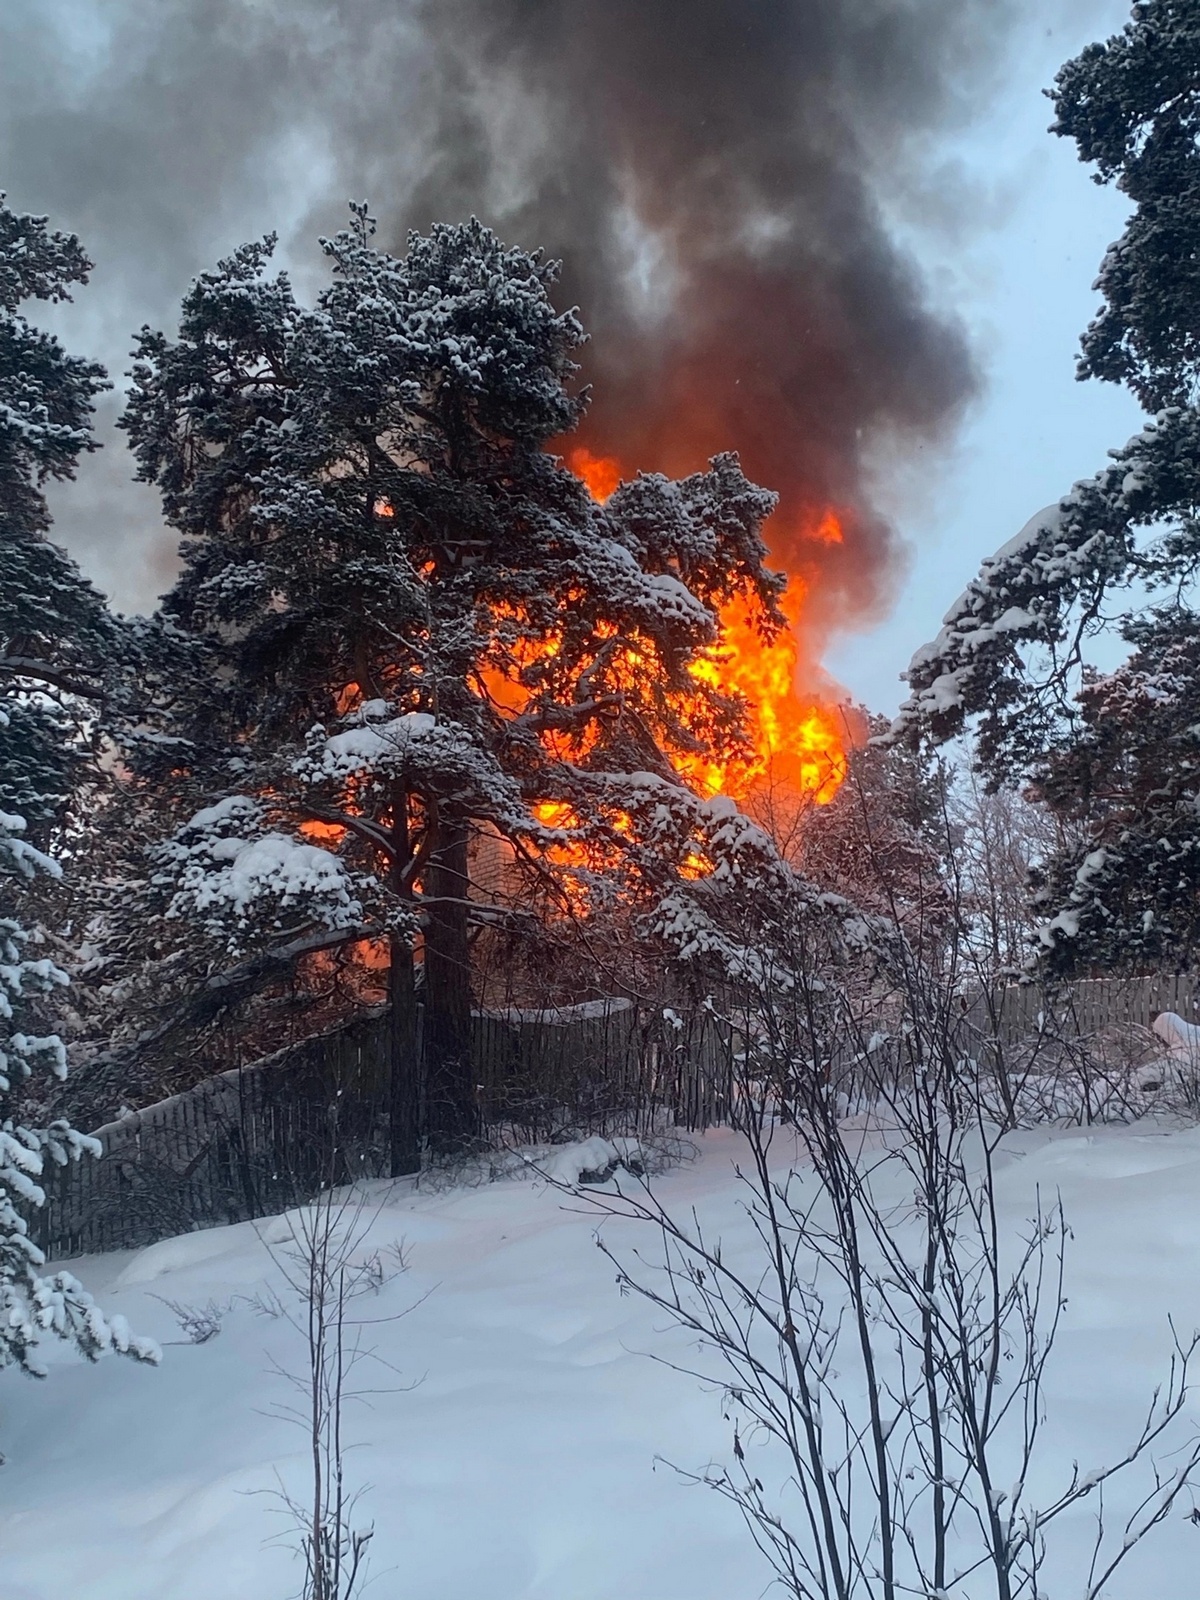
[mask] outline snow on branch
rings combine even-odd
[[[983,753],[1003,748],[1011,731],[1010,707],[1027,707],[1040,688],[1027,674],[1018,647],[1039,644],[1055,654],[1066,642],[1069,656],[1110,588],[1130,578],[1140,562],[1134,533],[1166,516],[1191,510],[1200,468],[1200,418],[1193,411],[1166,410],[1130,440],[1094,478],[1080,481],[1060,502],[1035,516],[1016,536],[982,564],[979,574],[950,609],[936,638],[916,652],[905,675],[911,691],[886,738],[943,741],[960,733],[969,716],[984,714]]]
[[[400,781],[418,793],[432,793],[495,823],[510,832],[536,831],[536,826],[522,799],[518,784],[503,770],[495,756],[462,724],[424,712],[398,712],[384,700],[370,700],[345,719],[340,730],[331,734],[321,725],[311,730],[304,755],[294,763],[293,772],[307,783],[343,785],[356,781]]]
[[[300,920],[332,928],[352,927],[362,921],[362,906],[344,863],[328,850],[266,827],[264,806],[253,797],[234,795],[200,811],[154,851],[156,885],[169,890],[168,918],[197,918],[208,932],[224,937],[236,949],[245,926],[252,923],[281,927],[284,912],[299,913]]]

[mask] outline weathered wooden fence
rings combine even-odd
[[[376,1013],[96,1129],[104,1158],[82,1160],[46,1174],[47,1204],[30,1216],[35,1239],[55,1258],[139,1246],[191,1229],[266,1216],[310,1198],[327,1182],[387,1174],[390,1148],[388,1018]],[[473,1057],[481,1131],[535,1144],[606,1131],[644,1133],[667,1120],[694,1131],[728,1120],[734,1097],[734,1038],[708,1013],[640,1008],[626,1000],[603,1000],[557,1010],[501,1010],[474,1015]],[[970,1002],[967,1031],[1008,1046],[1047,1032],[1084,1039],[1113,1027],[1148,1027],[1158,1011],[1200,1021],[1200,974],[1081,981],[1052,990],[1016,985]]]
[[[992,995],[976,998],[972,1004],[972,1019],[982,1031],[991,1032],[1002,1044],[1013,1044],[1049,1028],[1064,1035],[1086,1038],[1108,1028],[1136,1026],[1148,1029],[1158,1012],[1175,1012],[1190,1021],[1200,1020],[1200,974],[1160,974],[1147,976],[1088,979],[1049,988],[1034,984],[1008,986]]]
[[[354,1172],[382,1172],[387,1152],[387,1129],[382,1115],[387,1081],[386,1036],[373,1017],[238,1070],[231,1070],[93,1131],[102,1148],[101,1160],[84,1158],[45,1175],[46,1204],[31,1217],[35,1238],[46,1254],[59,1257],[138,1246],[191,1229],[269,1215],[314,1195],[329,1178],[348,1179]]]
[[[475,1015],[473,1045],[484,1126],[509,1127],[530,1142],[549,1141],[579,1131],[643,1133],[658,1125],[666,1114],[690,1131],[705,1128],[726,1119],[732,1096],[733,1050],[730,1034],[709,1014],[640,1009],[627,1000],[600,1000],[560,1009],[526,1010],[512,1008]]]
[[[238,1070],[229,1071],[94,1131],[104,1153],[46,1173],[47,1203],[30,1217],[35,1238],[47,1255],[58,1258],[147,1244],[192,1229],[267,1216],[310,1198],[327,1183],[387,1175],[390,1149],[390,1061],[387,1015],[375,1014]],[[732,1098],[733,1043],[712,1018],[640,1010],[627,1000],[606,1000],[556,1010],[477,1013],[473,1019],[473,1060],[482,1133],[503,1131],[518,1142],[547,1142],[595,1132],[645,1132],[665,1117],[694,1131],[725,1119]]]

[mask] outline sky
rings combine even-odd
[[[318,285],[314,233],[335,226],[346,194],[370,193],[385,236],[407,221],[403,195],[450,214],[473,192],[461,169],[478,127],[446,133],[459,103],[440,35],[460,25],[485,31],[482,19],[508,12],[513,30],[546,7],[537,0],[345,0],[337,9],[309,0],[279,10],[279,0],[9,0],[0,11],[0,183],[16,208],[50,212],[56,225],[79,231],[98,263],[90,285],[49,319],[72,351],[100,358],[120,382],[134,330],[144,321],[167,328],[189,279],[242,240],[274,228],[302,293]],[[949,380],[934,425],[875,430],[861,463],[875,507],[889,523],[886,598],[846,609],[846,625],[826,643],[824,665],[859,702],[890,713],[904,693],[899,674],[987,555],[1138,428],[1138,407],[1122,390],[1074,381],[1075,345],[1098,300],[1089,285],[1125,214],[1120,197],[1093,184],[1069,145],[1046,132],[1052,111],[1042,92],[1063,60],[1121,27],[1129,12],[1122,0],[978,0],[973,12],[971,0],[829,0],[752,0],[758,15],[816,17],[922,13],[927,25],[910,33],[937,62],[903,78],[901,103],[878,115],[860,105],[847,124],[861,147],[821,169],[852,184],[869,168],[860,199],[879,212],[863,225],[914,265],[922,298],[953,339],[963,333],[976,371],[973,399]],[[173,535],[163,527],[152,490],[130,483],[130,459],[113,427],[119,395],[101,406],[102,452],[84,461],[77,482],[54,491],[55,535],[122,610],[148,610],[174,573]],[[486,112],[517,155],[532,136],[508,102]],[[598,116],[579,102],[593,75],[587,60],[563,102],[568,117]],[[488,173],[493,188],[529,179],[517,156]],[[632,67],[599,97],[646,87]],[[686,98],[693,80],[667,62],[663,79]],[[810,69],[803,93],[837,102]],[[686,148],[664,181],[678,185]],[[562,15],[581,15],[571,0],[555,0]]]
[[[1031,30],[1007,71],[1004,90],[981,124],[947,154],[960,181],[987,191],[995,221],[965,237],[912,227],[913,248],[966,321],[983,369],[983,387],[950,450],[927,465],[921,454],[901,464],[886,463],[884,493],[908,547],[909,569],[888,619],[871,630],[842,637],[824,658],[834,676],[872,709],[892,713],[906,692],[898,676],[917,647],[935,635],[943,616],[974,576],[980,562],[1082,478],[1091,477],[1142,424],[1142,409],[1123,388],[1074,377],[1078,338],[1100,303],[1091,286],[1106,248],[1119,235],[1129,208],[1121,196],[1092,182],[1073,145],[1046,132],[1052,109],[1041,93],[1059,66],[1092,39],[1106,38],[1123,25],[1129,8],[1109,0],[1083,0],[1053,26]]]

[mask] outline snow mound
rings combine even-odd
[[[1200,1026],[1188,1022],[1173,1012],[1162,1012],[1152,1022],[1152,1030],[1166,1045],[1169,1056],[1174,1060],[1193,1065],[1200,1061]]]
[[[639,1174],[644,1168],[638,1141],[624,1138],[613,1140],[595,1136],[579,1143],[552,1148],[549,1154],[533,1161],[538,1170],[552,1181],[568,1185],[601,1183],[610,1180],[621,1168]]]

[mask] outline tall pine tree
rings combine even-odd
[[[386,939],[395,1040],[394,1158],[399,1167],[415,1159],[416,1091],[401,1081],[413,1054],[414,947],[420,952],[427,1132],[443,1145],[470,1136],[476,1124],[470,1042],[472,928],[496,915],[474,872],[478,841],[486,834],[544,872],[564,850],[638,859],[640,818],[658,835],[675,798],[681,817],[666,857],[687,858],[689,828],[711,829],[674,773],[671,754],[739,746],[742,710],[688,670],[717,637],[717,608],[737,591],[754,599],[767,634],[782,624],[759,530],[774,498],[746,481],[732,455],[679,482],[641,475],[600,507],[545,446],[577,423],[587,396],[571,390],[581,325],[549,300],[556,269],[473,222],[412,236],[402,260],[374,249],[365,208],[355,208],[354,226],[323,244],[334,278],[312,308],[298,304],[286,275],[267,276],[273,240],[246,247],[198,280],[185,301],[178,339],[144,331],[126,423],[144,479],[159,484],[167,517],[183,534],[184,573],[163,606],[167,619],[211,651],[212,679],[176,721],[190,753],[169,757],[180,797],[203,808],[163,848],[158,877],[179,917],[179,892],[244,924],[250,906],[270,908],[264,934],[297,938],[338,924],[300,885],[317,849],[345,874],[338,913],[345,942]],[[263,860],[264,838],[282,864],[273,879],[238,866]]]

